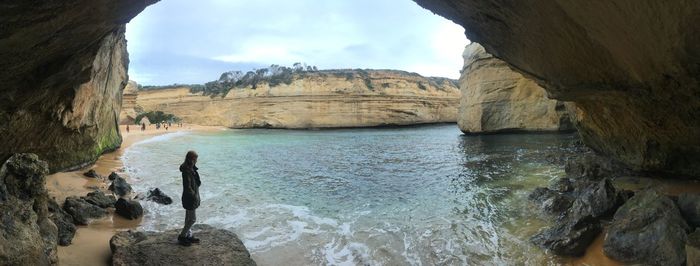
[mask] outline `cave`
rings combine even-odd
[[[545,89],[551,98],[574,103],[574,123],[584,143],[594,151],[636,172],[668,178],[700,179],[700,38],[700,2],[692,1],[617,0],[593,2],[577,1],[415,0],[419,5],[463,26],[469,39],[482,45],[488,52]],[[122,92],[127,83],[128,54],[126,50],[125,24],[145,8],[158,1],[67,0],[63,1],[13,1],[2,3],[0,22],[0,81],[3,85],[0,105],[0,160],[5,161],[14,154],[30,152],[49,162],[48,172],[79,168],[95,161],[101,154],[118,148],[121,142],[118,123]]]

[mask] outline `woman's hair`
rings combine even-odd
[[[190,150],[192,151],[188,151],[185,158],[184,164],[190,166],[194,166],[194,159],[198,157],[198,154],[194,151]]]

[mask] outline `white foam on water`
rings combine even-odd
[[[408,237],[407,233],[403,231],[403,237],[404,249],[402,253],[402,255],[407,261],[410,265],[422,265],[422,263],[419,256],[410,250],[413,248],[413,243],[410,237]]]
[[[323,254],[327,265],[337,265],[341,266],[348,265],[363,265],[370,264],[369,247],[363,243],[351,242],[344,244],[345,240],[337,241],[334,237],[329,244],[324,245]],[[379,263],[370,263],[373,265]]]
[[[131,147],[144,144],[151,143],[166,141],[170,140],[177,137],[188,135],[192,133],[191,131],[176,131],[178,132],[167,133],[149,138],[132,144]]]

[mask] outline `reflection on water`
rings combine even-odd
[[[166,141],[153,141],[133,146],[125,154],[124,160],[138,192],[156,186],[172,195],[179,195],[181,188],[178,167],[187,150],[196,149],[200,155],[199,166],[203,181],[202,206],[198,211],[199,221],[231,229],[239,234],[259,264],[409,265],[449,265],[472,264],[494,265],[520,263],[542,264],[553,263],[553,259],[527,242],[528,237],[543,224],[532,212],[525,196],[533,187],[547,184],[550,180],[563,174],[562,159],[572,152],[573,135],[516,135],[462,136],[454,124],[396,129],[353,129],[318,131],[270,130],[231,130],[219,133],[199,133],[172,137]],[[185,213],[177,203],[167,207],[146,202],[147,213],[142,228],[148,230],[161,230],[180,226]]]

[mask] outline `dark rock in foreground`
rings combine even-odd
[[[207,225],[195,225],[193,229],[195,235],[201,239],[201,243],[186,247],[177,244],[178,229],[166,231],[161,233],[149,232],[138,232],[128,231],[117,233],[110,241],[110,247],[112,251],[112,265],[256,265],[241,240],[232,232],[225,230],[217,229]]]
[[[55,200],[51,199],[48,203],[49,216],[56,226],[58,230],[58,244],[62,246],[66,246],[70,245],[75,234],[76,228],[73,222],[73,218],[70,214],[66,213],[63,209],[59,207]]]
[[[565,217],[562,221],[558,221],[556,225],[540,232],[531,238],[531,242],[543,248],[548,249],[558,255],[567,256],[580,256],[584,255],[587,248],[601,231],[601,226],[598,220],[590,216],[580,218],[578,217]]]
[[[48,202],[48,194],[44,186],[45,182],[45,176],[48,172],[48,165],[34,154],[14,154],[0,168],[0,265],[48,265],[57,263],[57,239],[58,231],[53,222],[49,219]]]
[[[528,197],[531,201],[535,202],[539,206],[541,210],[548,214],[559,214],[564,212],[570,208],[574,200],[569,196],[564,194],[547,188],[539,187],[534,190]]]
[[[557,181],[553,187],[561,191],[571,191],[566,193],[559,192],[548,188],[537,188],[529,195],[529,199],[537,202],[542,210],[551,214],[560,214],[554,226],[541,231],[530,239],[532,243],[553,252],[558,255],[569,256],[583,256],[587,248],[602,230],[601,219],[612,215],[624,202],[627,198],[627,194],[616,189],[608,178],[595,182],[579,180],[575,182],[568,180],[562,182]]]
[[[687,266],[700,266],[700,228],[697,228],[694,233],[688,235],[686,246],[687,260]]]
[[[108,211],[95,205],[89,203],[83,199],[73,196],[66,198],[63,207],[64,210],[73,217],[74,223],[80,225],[87,225],[90,219],[94,219],[101,218],[107,215]]]
[[[147,200],[155,202],[160,204],[167,205],[172,204],[173,200],[169,196],[164,193],[158,188],[154,188],[154,189],[148,191],[148,194],[146,198]]]
[[[678,205],[682,215],[686,220],[691,227],[700,227],[700,194],[682,193],[678,198]]]
[[[108,189],[113,192],[117,195],[121,197],[123,197],[131,193],[132,192],[132,188],[127,182],[125,179],[119,176],[114,173],[112,173],[109,178],[111,179],[113,177],[112,174],[114,174],[114,178],[111,185],[110,185]]]
[[[84,176],[92,178],[100,178],[102,177],[98,174],[96,172],[94,169],[91,169],[86,172],[82,174],[84,175]]]
[[[599,218],[613,215],[618,208],[623,204],[626,199],[623,194],[619,193],[608,178],[594,183],[590,183],[575,192],[578,194],[569,212],[572,216],[579,217],[590,216],[594,218]]]
[[[99,191],[94,191],[89,193],[88,193],[86,197],[82,197],[85,201],[89,203],[97,206],[103,208],[114,207],[115,201],[116,203],[116,199],[114,196],[110,195],[105,195],[103,192]]]
[[[638,192],[621,207],[615,214],[613,220],[608,229],[604,242],[603,248],[606,255],[619,261],[631,263],[640,263],[646,265],[683,265],[686,259],[685,248],[686,235],[689,230],[688,226],[681,216],[680,212],[671,199],[651,190]]]
[[[143,216],[143,209],[140,203],[137,201],[120,198],[115,204],[115,208],[116,208],[115,212],[119,215],[125,218],[133,220],[133,219],[137,219]]]
[[[113,181],[117,178],[120,177],[119,175],[114,172],[111,172],[109,176],[108,175],[108,180]]]

